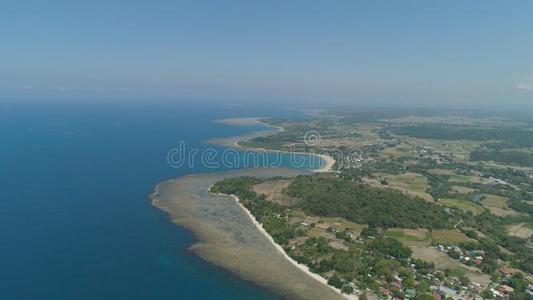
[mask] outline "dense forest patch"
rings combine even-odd
[[[381,189],[355,183],[352,181],[332,176],[325,177],[318,175],[312,176],[300,176],[294,179],[285,192],[289,195],[303,200],[299,205],[303,210],[310,214],[320,216],[342,217],[353,222],[364,224],[369,224],[373,226],[415,228],[419,227],[430,228],[446,228],[451,227],[453,222],[445,212],[443,208],[418,198],[412,198],[398,191],[390,189]]]

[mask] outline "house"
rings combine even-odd
[[[317,227],[321,229],[326,230],[330,227],[330,224],[326,223],[318,223],[320,224],[316,224],[316,228]]]
[[[396,288],[401,289],[402,287],[402,285],[398,282],[392,282],[392,286],[394,286]]]
[[[504,276],[508,276],[513,274],[512,273],[509,269],[505,268],[500,268],[499,272]]]
[[[533,296],[533,284],[528,284],[528,286],[526,288],[526,293]]]
[[[505,294],[509,294],[513,292],[514,290],[513,288],[507,285],[504,284],[502,285],[498,288],[498,292],[499,291]]]
[[[389,296],[393,293],[388,289],[382,289],[381,291],[383,295],[388,296]]]
[[[439,286],[438,289],[438,291],[444,294],[445,296],[450,297],[456,299],[458,299],[458,294],[456,290],[449,288],[445,286]]]
[[[493,295],[499,297],[503,297],[504,295],[500,292],[496,290],[493,288],[490,289]]]
[[[416,296],[416,292],[415,289],[408,288],[410,289],[406,289],[404,294],[406,298],[413,298]]]

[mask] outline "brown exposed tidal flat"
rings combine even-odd
[[[168,213],[173,222],[187,228],[193,232],[199,241],[190,248],[205,260],[232,272],[245,279],[292,299],[343,299],[342,296],[309,276],[288,261],[255,226],[246,214],[232,198],[227,196],[210,194],[207,189],[214,183],[228,177],[237,176],[256,176],[261,177],[284,176],[294,176],[305,172],[301,170],[287,169],[246,169],[242,170],[219,173],[189,175],[159,183],[151,197],[153,205]]]

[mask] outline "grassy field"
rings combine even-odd
[[[482,177],[464,175],[460,175],[456,174],[457,175],[452,175],[449,180],[449,182],[464,183],[481,183],[482,181]]]
[[[411,158],[416,156],[412,148],[404,146],[405,145],[397,145],[399,146],[385,148],[381,153],[380,153],[382,157],[386,158],[391,157],[398,158],[403,157],[407,157]]]
[[[412,257],[423,260],[429,262],[434,262],[436,269],[440,270],[449,269],[453,269],[459,267],[460,263],[456,260],[453,259],[442,252],[433,247],[411,247],[412,251]]]
[[[365,228],[369,226],[367,225],[354,223],[346,220],[342,218],[329,218],[323,217],[322,219],[321,217],[319,223],[324,224],[335,229],[339,231],[348,230],[353,233],[358,235]]]
[[[446,154],[451,156],[459,161],[467,161],[469,157],[469,153],[473,150],[477,148],[481,143],[478,141],[456,140],[449,140],[427,139],[421,139],[410,137],[403,139],[412,144],[422,147],[430,148],[438,152]]]
[[[450,269],[453,275],[465,275],[472,281],[481,284],[484,288],[490,283],[490,279],[489,275],[477,272],[475,268],[466,266],[458,261],[451,258],[444,253],[440,251],[433,247],[411,247],[412,252],[412,257],[426,261],[431,262],[435,264],[435,268],[439,270],[443,270]]]
[[[364,224],[359,224],[352,222],[346,220],[342,218],[311,217],[305,217],[304,222],[309,224],[314,223],[315,227],[310,229],[306,234],[307,236],[312,237],[319,237],[334,238],[335,236],[334,232],[330,232],[326,229],[331,228],[338,231],[342,231],[346,230],[358,236],[364,228],[369,226]]]
[[[284,194],[283,190],[288,187],[291,181],[289,180],[273,180],[271,181],[267,181],[253,186],[253,191],[259,194],[264,194],[269,201],[275,202],[281,205],[291,205],[295,204],[298,200]]]
[[[484,199],[480,202],[482,203],[484,207],[488,208],[493,214],[499,216],[514,215],[518,214],[517,212],[509,208],[508,208],[507,204],[508,198],[500,196],[488,194],[484,194]]]
[[[475,215],[482,213],[485,209],[483,207],[470,201],[456,199],[444,198],[445,199],[440,199],[440,203],[446,206],[452,207],[456,207],[464,211],[470,211]]]
[[[323,237],[329,240],[335,240],[336,238],[334,234],[326,231],[326,230],[323,229],[318,227],[315,227],[306,232],[306,234],[307,236],[313,238]]]
[[[388,187],[398,190],[407,194],[414,197],[419,197],[429,202],[433,202],[433,198],[430,194],[426,193],[426,190],[429,186],[428,181],[426,177],[419,174],[413,173],[408,172],[408,173],[399,174],[397,175],[381,173],[374,174],[378,177],[387,179],[388,183]]]
[[[449,244],[462,242],[471,241],[472,240],[458,230],[454,229],[443,229],[439,230],[433,230],[431,234],[433,241],[437,243],[444,244]]]
[[[522,223],[514,225],[511,226],[507,226],[508,231],[509,235],[519,237],[525,239],[529,239],[532,235],[533,237],[533,228],[528,227],[526,223]]]
[[[456,193],[465,194],[473,193],[477,191],[477,190],[472,188],[461,186],[455,185],[451,187],[452,191]]]
[[[428,172],[432,174],[439,175],[450,175],[448,176],[456,175],[455,171],[454,170],[446,169],[429,169]]]
[[[404,245],[409,246],[428,246],[432,243],[429,238],[429,233],[427,229],[421,228],[417,229],[395,228],[389,228],[384,232],[384,236],[396,239],[403,243]]]

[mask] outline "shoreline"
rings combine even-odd
[[[228,270],[248,280],[270,288],[279,289],[288,295],[301,297],[312,290],[306,291],[310,287],[314,292],[306,295],[303,299],[320,299],[329,294],[328,299],[344,299],[355,300],[359,298],[355,295],[346,295],[336,288],[327,284],[327,280],[323,277],[310,271],[308,267],[297,262],[288,255],[281,246],[277,244],[250,212],[242,205],[237,197],[233,196],[237,210],[241,211],[241,217],[251,222],[243,237],[254,240],[257,235],[261,236],[264,240],[264,250],[259,250],[257,246],[236,244],[234,239],[229,243],[220,244],[222,240],[229,239],[226,235],[235,233],[231,229],[235,224],[227,219],[219,219],[218,215],[226,204],[209,202],[208,198],[197,198],[206,197],[218,196],[210,192],[212,184],[234,173],[216,172],[216,174],[190,174],[167,180],[158,183],[149,197],[153,206],[168,214],[171,218],[172,222],[187,229],[191,230],[199,241],[191,245],[189,249],[208,262]],[[243,118],[238,120],[234,119],[214,120],[219,123],[234,126],[264,125],[270,129],[232,137],[209,140],[209,142],[229,147],[247,149],[254,151],[277,152],[302,155],[310,155],[320,159],[324,162],[319,169],[299,169],[308,172],[331,172],[336,160],[328,155],[311,153],[264,149],[242,146],[237,142],[251,139],[258,136],[269,135],[284,131],[283,127],[273,126],[260,121],[256,118]],[[197,178],[212,178],[213,176],[219,179],[204,186],[202,190],[195,190],[196,195],[190,194],[178,194],[177,198],[169,197],[169,186],[181,185],[184,181],[188,182]],[[253,173],[260,177],[267,176],[276,169],[243,169],[240,173]],[[261,259],[262,263],[257,266],[257,255],[254,260],[246,255],[259,251],[267,251],[268,255]],[[205,211],[197,211],[196,205],[209,205],[204,208],[214,212],[214,218],[204,215]],[[256,270],[258,266],[263,270],[277,271],[259,275]],[[206,204],[192,204],[193,199],[205,199]],[[271,278],[275,273],[291,281],[282,281],[278,278]],[[299,282],[293,286],[286,286],[290,282]],[[213,227],[210,225],[220,222],[219,226]],[[239,262],[227,262],[238,258]],[[207,223],[197,223],[202,219]],[[218,195],[226,198],[231,195]],[[294,168],[294,172],[298,172],[298,168]],[[274,252],[279,258],[274,258]],[[281,267],[288,261],[287,266]],[[302,275],[295,274],[302,271]],[[239,256],[238,252],[245,256]]]
[[[319,158],[324,162],[323,166],[317,169],[312,169],[310,170],[317,173],[334,172],[333,167],[336,162],[334,158],[329,155],[325,154],[301,152],[293,151],[270,149],[255,147],[243,146],[238,143],[244,140],[249,140],[255,137],[274,134],[285,131],[284,127],[271,125],[261,121],[259,117],[249,117],[245,118],[231,118],[214,120],[214,122],[232,126],[242,126],[261,125],[276,130],[271,132],[267,131],[259,131],[248,134],[226,138],[233,140],[232,143],[228,143],[220,142],[225,139],[225,138],[209,140],[212,142],[225,146],[256,151],[293,154],[314,156]]]
[[[333,167],[336,162],[332,157],[326,154],[321,154],[302,152],[294,152],[283,150],[268,149],[256,147],[252,147],[244,146],[237,143],[239,142],[234,142],[233,147],[236,148],[247,149],[252,150],[258,152],[269,152],[280,153],[293,154],[313,156],[318,157],[324,162],[323,166],[317,169],[311,169],[312,172],[320,173],[329,172],[334,172]]]
[[[299,263],[289,256],[281,246],[275,242],[270,234],[264,229],[262,225],[245,206],[241,203],[239,198],[235,195],[230,195],[217,193],[217,195],[225,196],[234,199],[240,207],[245,213],[255,226],[260,233],[264,235],[283,257],[300,270],[310,277],[323,284],[345,298],[351,300],[359,300],[358,296],[353,294],[351,295],[343,294],[341,290],[328,284],[326,279],[318,274],[314,273],[305,265]],[[211,188],[209,186],[209,191],[210,193]]]
[[[151,204],[169,216],[171,222],[192,232],[196,240],[187,249],[208,263],[226,270],[244,280],[271,291],[285,299],[298,299],[319,300],[326,299],[337,300],[348,299],[331,288],[325,288],[323,280],[318,280],[317,276],[307,272],[288,258],[283,250],[271,240],[270,236],[261,230],[240,203],[231,199],[229,195],[221,195],[209,192],[210,188],[217,182],[226,178],[240,176],[254,176],[267,178],[277,176],[292,177],[304,174],[310,174],[309,170],[274,168],[243,169],[219,172],[191,174],[163,181],[157,184],[149,197]]]

